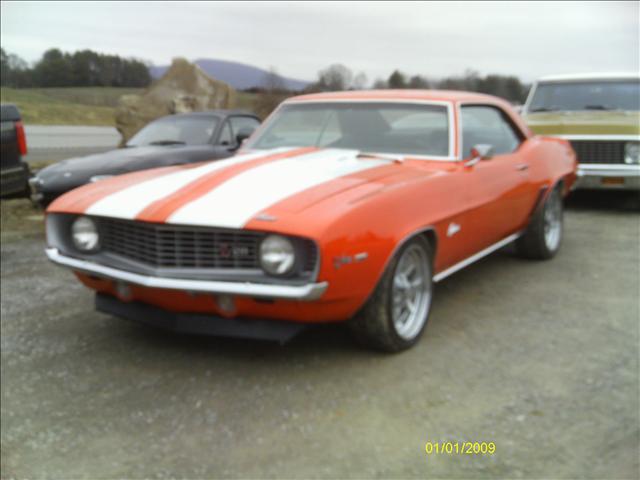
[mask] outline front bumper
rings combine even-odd
[[[216,294],[226,294],[262,298],[307,301],[318,300],[328,288],[328,283],[324,282],[296,285],[263,284],[261,283],[197,280],[148,276],[121,270],[64,255],[55,248],[47,248],[46,253],[49,259],[55,263],[83,273],[120,282],[152,288],[176,290]]]
[[[208,314],[173,312],[139,302],[124,302],[112,296],[98,293],[95,298],[95,305],[97,311],[154,327],[179,333],[253,339],[275,341],[284,344],[306,328],[306,324],[268,319],[235,318],[231,319]]]
[[[574,188],[579,189],[604,189],[627,190],[640,190],[640,166],[632,165],[602,164],[579,164],[577,173],[578,178]]]

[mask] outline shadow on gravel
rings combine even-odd
[[[276,342],[268,341],[176,333],[117,318],[112,316],[113,335],[139,346],[144,344],[151,350],[170,351],[174,354],[203,355],[222,355],[226,358],[247,359],[268,358],[272,360],[281,356],[300,355],[305,356],[319,354],[326,355],[362,353],[366,355],[377,354],[358,346],[352,338],[347,328],[343,324],[314,325],[310,326],[288,342],[282,345]]]
[[[570,210],[581,211],[599,211],[622,212],[631,212],[640,213],[640,192],[592,190],[580,190],[572,192],[566,200],[566,208]]]

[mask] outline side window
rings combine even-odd
[[[487,106],[463,106],[461,110],[463,145],[462,150],[463,158],[469,157],[472,147],[478,144],[488,144],[493,146],[495,155],[510,153],[517,149],[521,142],[520,136],[512,126],[503,113],[498,108]]]
[[[235,116],[230,118],[229,122],[230,122],[232,130],[234,142],[236,136],[242,129],[249,128],[254,130],[260,125],[259,121],[252,117],[242,116]]]
[[[235,143],[231,128],[229,120],[223,126],[222,131],[220,135],[219,144],[229,146]]]

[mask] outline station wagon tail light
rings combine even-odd
[[[291,273],[294,267],[296,258],[294,246],[290,240],[285,237],[278,235],[268,235],[262,242],[260,246],[260,263],[264,271],[270,275],[283,276]]]
[[[15,129],[17,141],[18,146],[20,154],[23,156],[27,154],[27,148],[26,137],[23,122],[18,120],[15,124]]]
[[[640,164],[640,142],[636,141],[627,142],[625,146],[625,151],[624,160],[626,164]]]

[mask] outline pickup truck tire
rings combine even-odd
[[[349,321],[349,325],[357,341],[369,347],[388,352],[397,352],[413,346],[423,333],[431,308],[433,289],[432,249],[428,241],[420,235],[410,240],[400,248],[388,266],[370,298],[357,314]]]

